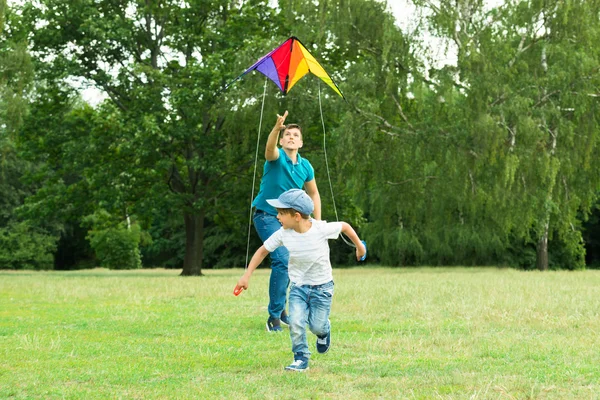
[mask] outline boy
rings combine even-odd
[[[292,189],[285,192],[275,200],[267,200],[268,203],[277,209],[277,217],[282,227],[266,240],[253,256],[244,275],[240,278],[235,288],[235,292],[248,288],[249,280],[253,272],[266,256],[270,252],[281,246],[285,246],[289,252],[288,272],[291,283],[289,296],[290,332],[294,362],[284,369],[301,372],[307,371],[310,355],[306,334],[306,324],[317,337],[316,349],[320,353],[327,353],[331,343],[331,327],[329,321],[334,285],[329,254],[328,239],[336,239],[342,232],[356,245],[356,256],[359,261],[366,253],[365,247],[352,227],[344,222],[328,222],[310,219],[309,215],[313,212],[314,207],[313,200],[301,189]]]

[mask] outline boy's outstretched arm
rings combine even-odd
[[[356,248],[356,257],[359,261],[366,253],[366,249],[363,243],[362,243],[354,229],[346,222],[341,222],[342,226],[342,233],[346,235],[354,244]]]
[[[234,291],[239,291],[243,289],[248,289],[249,280],[251,276],[254,271],[260,264],[269,253],[263,245],[255,252],[249,263],[248,267],[243,275],[240,279],[239,279]]]

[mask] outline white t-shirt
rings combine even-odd
[[[330,252],[327,239],[337,239],[342,229],[342,224],[338,222],[328,222],[313,219],[311,228],[307,232],[299,233],[292,229],[284,229],[283,227],[271,235],[264,243],[264,247],[271,252],[281,246],[285,246],[289,252],[288,274],[290,281],[297,285],[320,285],[333,280],[332,269],[329,256]]]

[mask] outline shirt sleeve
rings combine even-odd
[[[267,251],[272,252],[278,248],[279,247],[283,245],[282,241],[283,227],[277,231],[272,234],[263,244]]]
[[[279,156],[277,159],[273,160],[266,160],[265,165],[266,166],[270,169],[274,168],[274,166],[280,163],[281,163],[284,158],[284,154],[285,154],[282,148],[278,148]]]
[[[342,226],[341,222],[327,222],[329,223],[325,223],[322,230],[326,239],[337,239],[342,230]]]
[[[308,160],[304,159],[307,165],[307,176],[305,180],[305,182],[308,182],[313,180],[315,176],[314,171],[314,169],[310,162]]]

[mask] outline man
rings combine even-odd
[[[269,135],[266,146],[265,153],[266,160],[259,192],[252,204],[256,208],[253,218],[255,228],[263,243],[275,232],[280,229],[281,225],[277,218],[277,210],[267,203],[267,199],[277,198],[283,193],[290,189],[304,189],[314,203],[314,219],[321,220],[321,201],[314,175],[314,169],[308,160],[300,156],[299,151],[303,144],[301,127],[295,124],[285,125],[285,121],[288,115],[288,110],[282,116],[277,115],[277,121]],[[268,331],[282,331],[281,323],[288,325],[288,316],[285,310],[287,289],[289,284],[288,271],[288,265],[289,253],[285,247],[281,247],[270,253],[271,261],[271,272],[269,286],[269,304],[268,309],[269,315],[266,325]],[[277,146],[278,142],[281,148]]]

